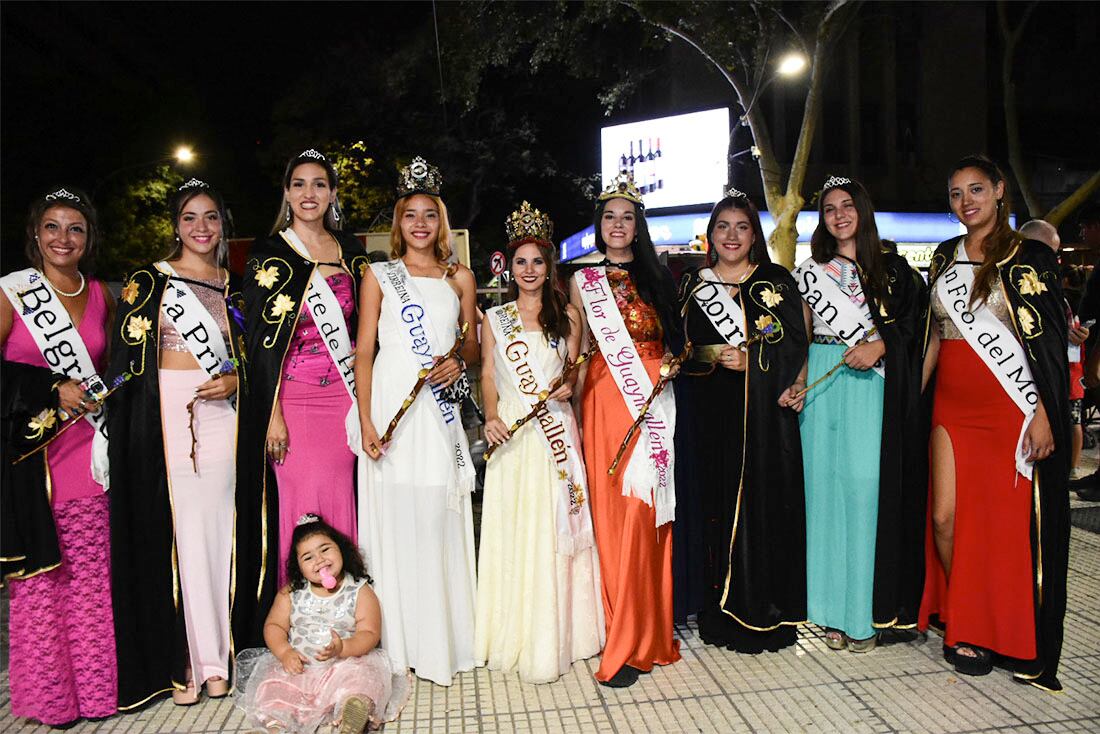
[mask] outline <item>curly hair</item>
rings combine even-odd
[[[287,560],[287,576],[289,585],[292,590],[304,589],[308,583],[301,571],[297,557],[297,548],[300,543],[315,535],[324,535],[335,543],[341,554],[343,562],[343,572],[352,576],[355,580],[366,579],[368,584],[374,583],[367,572],[365,563],[361,554],[352,540],[332,527],[319,516],[315,515],[316,519],[298,525],[293,532],[291,539],[291,552]]]

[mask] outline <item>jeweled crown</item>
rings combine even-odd
[[[48,194],[43,198],[47,201],[66,200],[70,201],[80,202],[80,198],[63,188],[61,188],[54,192]]]
[[[186,189],[197,188],[210,188],[209,184],[196,178],[192,178],[178,188],[178,191],[182,191]]]
[[[634,182],[633,174],[628,171],[620,171],[612,180],[610,184],[598,197],[597,201],[604,201],[615,198],[624,198],[640,206],[645,206],[642,198],[642,194]]]
[[[509,215],[505,222],[506,235],[510,243],[530,238],[550,242],[553,231],[553,223],[548,215],[535,208],[527,201],[523,201],[520,207]]]
[[[296,526],[299,526],[320,521],[320,518],[317,514],[307,513],[300,516],[296,522]]]
[[[724,192],[724,198],[737,198],[748,199],[747,194],[732,187]]]
[[[309,158],[322,161],[325,161],[326,159],[324,155],[315,149],[311,148],[306,150],[299,154],[298,158]]]
[[[852,184],[851,179],[843,177],[834,176],[830,176],[825,183],[823,187],[823,191],[840,186]]]
[[[433,196],[440,196],[442,181],[440,170],[426,161],[421,156],[416,156],[411,163],[400,170],[397,191],[397,198],[402,198],[415,194],[427,194]]]

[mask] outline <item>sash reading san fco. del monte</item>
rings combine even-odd
[[[67,311],[41,272],[32,267],[0,277],[0,286],[32,336],[40,352],[51,370],[76,380],[103,387],[102,393],[106,392],[102,379],[97,373],[87,348]],[[108,439],[106,425],[107,408],[104,404],[97,413],[84,412],[84,417],[95,431],[91,455],[91,473],[96,482],[102,485],[105,491],[109,488]]]
[[[431,369],[435,364],[434,356],[446,354],[450,345],[435,344],[435,332],[423,299],[415,285],[403,261],[397,259],[386,262],[372,263],[371,267],[383,293],[382,308],[389,308],[402,326],[402,336],[408,348],[408,353],[414,367],[410,374],[416,375],[421,369]],[[430,391],[437,407],[436,413],[441,429],[451,445],[456,464],[458,481],[451,486],[447,498],[448,510],[460,511],[462,496],[472,492],[475,484],[475,474],[458,405],[445,399],[442,386],[429,384],[425,384]]]
[[[702,281],[692,292],[693,297],[716,330],[728,344],[737,348],[746,342],[744,327],[745,321],[743,311],[735,299],[731,296],[727,287],[723,285],[711,268],[703,268],[698,274]]]
[[[800,294],[806,304],[848,347],[856,346],[860,341],[871,342],[882,338],[877,332],[865,337],[875,326],[870,311],[870,299],[865,300],[861,307],[850,300],[858,291],[849,294],[844,292],[825,270],[825,265],[808,258],[792,272]],[[885,379],[885,369],[881,361],[872,368]]]
[[[1016,451],[1016,466],[1019,473],[1031,480],[1034,466],[1022,449],[1027,430],[1036,411],[1040,399],[1023,346],[1012,331],[993,314],[984,301],[972,307],[970,301],[974,279],[974,264],[966,261],[965,238],[960,241],[953,263],[936,280],[937,295],[955,326],[973,350],[993,374],[1002,388],[1022,413],[1023,421]]]
[[[170,277],[162,299],[161,309],[164,316],[171,321],[199,366],[213,378],[222,374],[223,366],[230,360],[229,350],[216,319],[198,299],[194,292],[167,261],[159,261],[153,266]],[[236,395],[228,399],[231,406],[236,408]]]
[[[653,390],[653,386],[617,306],[604,267],[588,267],[578,271],[575,275],[591,332],[631,415],[635,418]],[[630,456],[623,478],[623,495],[636,497],[654,508],[657,528],[675,519],[675,510],[673,436],[676,417],[674,398],[670,390],[664,390],[652,403],[645,415],[641,434]]]
[[[556,506],[557,553],[571,555],[592,545],[593,529],[583,482],[586,478],[585,468],[578,450],[579,436],[572,418],[566,414],[571,409],[556,401],[548,401],[536,417],[541,441],[554,463],[559,490]],[[496,358],[505,368],[518,392],[531,408],[542,398],[550,383],[537,360],[528,358],[531,350],[518,308],[512,302],[489,310],[486,315],[496,341]],[[532,332],[534,338],[544,339],[542,332]],[[501,449],[507,451],[507,444]]]
[[[305,245],[292,229],[286,228],[279,233],[290,247],[304,259],[315,264],[304,299],[314,322],[351,398],[351,405],[345,421],[348,446],[357,455],[362,454],[362,443],[354,373],[354,351],[351,345],[351,337],[340,304]]]

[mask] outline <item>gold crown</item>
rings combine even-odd
[[[509,215],[505,222],[506,235],[510,243],[530,238],[550,242],[552,236],[553,224],[549,216],[536,209],[527,201],[523,201],[520,207]]]
[[[604,201],[615,198],[624,198],[640,206],[644,207],[644,203],[642,199],[642,194],[635,184],[632,173],[628,171],[620,171],[612,181],[610,185],[598,196],[598,201]]]
[[[438,168],[428,163],[421,157],[417,155],[409,165],[402,168],[399,173],[399,179],[397,189],[397,199],[419,193],[439,197],[442,184],[442,177]]]

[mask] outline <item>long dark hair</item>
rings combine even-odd
[[[856,260],[860,269],[866,296],[873,298],[877,303],[881,303],[888,290],[888,278],[882,242],[877,229],[874,206],[868,192],[860,182],[852,180],[823,190],[818,201],[819,222],[811,238],[811,256],[817,263],[826,263],[836,256],[839,244],[826,227],[824,215],[825,198],[827,194],[840,188],[851,196],[858,216],[856,236]]]
[[[976,168],[990,180],[993,187],[1002,182],[1006,182],[1002,198],[998,201],[995,226],[983,244],[984,260],[975,273],[970,300],[971,305],[984,301],[989,295],[998,263],[1006,257],[1021,240],[1020,236],[1012,227],[1009,220],[1012,204],[1009,190],[1004,174],[996,163],[986,156],[978,154],[965,156],[958,161],[952,169],[949,178],[958,172],[967,168]]]
[[[221,223],[221,237],[217,249],[217,264],[223,267],[227,265],[228,251],[228,241],[231,231],[231,224],[222,195],[214,188],[204,182],[199,182],[193,179],[196,183],[182,186],[169,196],[168,205],[173,221],[174,241],[164,260],[169,261],[175,260],[181,255],[183,248],[179,235],[179,220],[183,209],[192,200],[201,195],[208,196],[214,203],[219,215]]]
[[[327,158],[313,155],[306,155],[307,152],[322,155],[311,149],[290,159],[285,170],[282,180],[283,197],[281,205],[270,234],[274,235],[286,228],[293,220],[293,215],[286,194],[292,180],[294,171],[298,166],[311,163],[321,166],[325,171],[327,180],[331,190],[336,191],[338,184],[338,177],[335,169]],[[336,214],[339,210],[339,202],[335,198],[326,211],[323,220],[325,228],[330,231],[341,231],[343,224],[343,217],[338,218]]]
[[[746,212],[754,237],[748,256],[750,264],[767,263],[771,262],[758,211],[749,199],[745,196],[727,196],[716,203],[712,210],[706,231],[708,246],[706,261],[708,267],[712,267],[717,261],[717,251],[710,244],[719,215],[725,211],[734,209]]]
[[[87,267],[93,262],[98,236],[98,222],[96,210],[87,194],[81,190],[70,186],[65,188],[59,187],[52,188],[50,192],[36,198],[30,207],[26,222],[25,256],[30,264],[37,269],[43,269],[42,257],[37,242],[37,229],[46,211],[55,207],[66,207],[81,213],[86,220],[87,228],[85,250],[79,264]],[[61,196],[61,191],[69,196]]]
[[[359,550],[349,538],[332,527],[319,516],[313,516],[317,518],[298,525],[292,533],[290,546],[291,550],[287,560],[287,576],[290,588],[294,590],[305,588],[308,582],[304,577],[299,566],[296,549],[301,542],[315,535],[323,535],[330,539],[338,548],[343,558],[343,572],[350,575],[354,580],[366,579],[368,583],[373,583],[366,570],[365,563]]]
[[[539,323],[548,342],[554,339],[566,339],[572,330],[567,311],[568,297],[561,286],[556,263],[556,247],[550,242],[533,237],[528,237],[508,243],[509,257],[509,269],[514,272],[512,265],[516,252],[525,245],[532,244],[536,246],[547,265],[547,277],[542,287]],[[519,289],[514,277],[509,285],[508,298],[513,301],[518,298]]]

